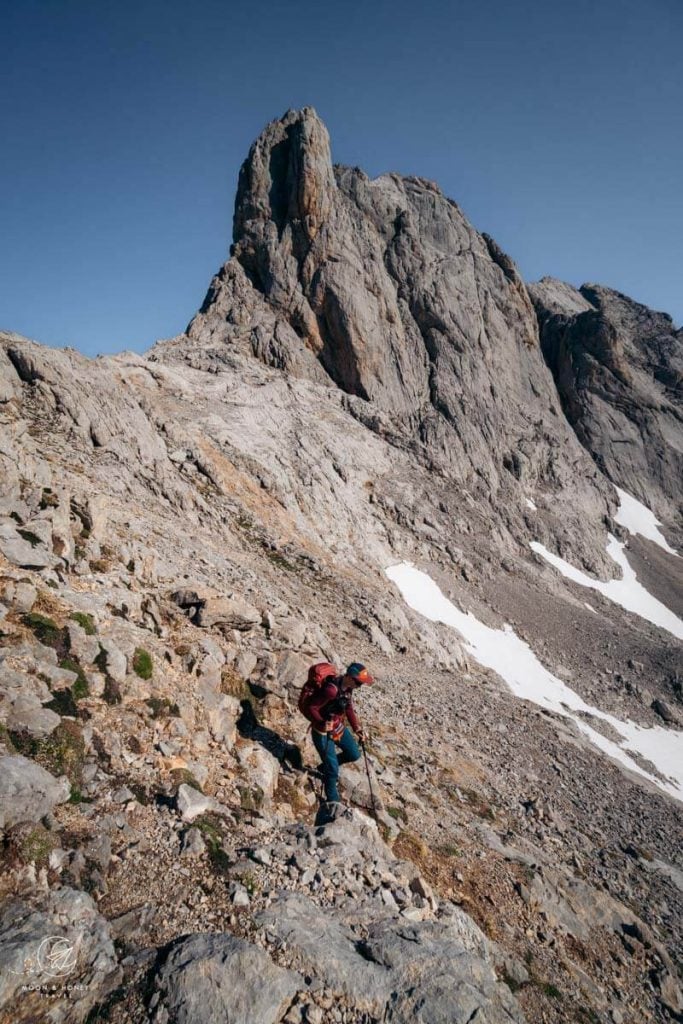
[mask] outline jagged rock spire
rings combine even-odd
[[[433,182],[389,173],[371,181],[361,170],[332,165],[328,132],[314,110],[307,107],[270,123],[256,140],[240,172],[235,208],[233,256],[213,282],[200,314],[189,328],[189,338],[219,354],[221,344],[244,344],[247,329],[252,351],[265,361],[299,375],[336,384],[342,390],[372,402],[380,415],[389,415],[406,435],[427,444],[431,457],[446,463],[461,477],[494,492],[510,477],[566,483],[578,459],[584,480],[596,475],[565,421],[558,418],[555,387],[540,350],[536,317],[526,287],[514,264],[490,236],[481,236]]]

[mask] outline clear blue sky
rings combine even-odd
[[[0,73],[0,124],[4,152],[0,166],[1,264],[0,325],[53,345],[73,345],[90,354],[148,347],[156,340],[182,331],[202,301],[211,277],[227,256],[238,167],[264,124],[290,107],[314,105],[331,131],[334,161],[362,166],[371,176],[390,170],[433,178],[459,203],[476,227],[493,235],[531,281],[547,273],[575,283],[602,282],[683,320],[683,0],[381,0],[238,2],[223,0],[0,0],[3,43]]]

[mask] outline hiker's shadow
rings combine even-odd
[[[258,719],[254,706],[261,699],[266,696],[267,691],[256,684],[248,683],[249,687],[254,699],[245,699],[241,701],[242,712],[237,722],[237,728],[240,735],[261,745],[280,761],[281,765],[286,769],[301,771],[304,767],[303,756],[299,746],[286,740],[273,730],[261,724]]]

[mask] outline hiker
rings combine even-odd
[[[299,708],[311,723],[313,742],[320,757],[326,797],[329,806],[339,805],[338,778],[340,765],[358,760],[361,755],[358,743],[344,721],[345,717],[362,745],[364,736],[352,702],[353,691],[362,685],[370,685],[375,681],[364,665],[355,662],[350,664],[343,675],[338,676],[333,666],[327,663],[312,666],[299,701]]]

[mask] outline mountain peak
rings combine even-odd
[[[236,254],[258,274],[258,259],[254,260],[263,242],[263,233],[274,225],[280,236],[287,224],[296,226],[297,241],[304,245],[311,242],[329,213],[329,193],[336,189],[330,154],[329,134],[312,106],[298,111],[290,110],[284,116],[269,123],[254,143],[240,171],[235,206],[233,233]]]

